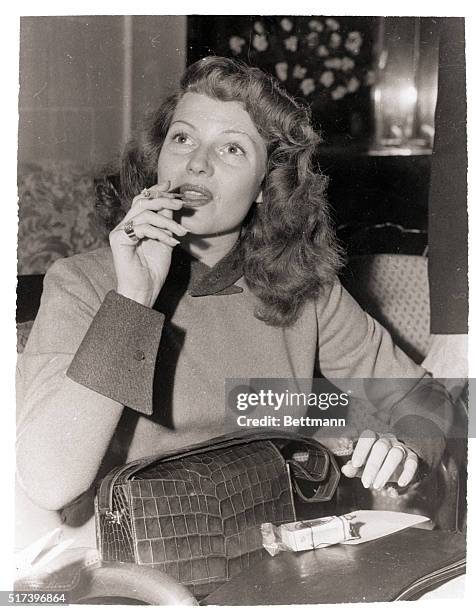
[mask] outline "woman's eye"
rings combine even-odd
[[[191,144],[191,140],[187,134],[183,133],[178,133],[173,136],[172,137],[172,141],[178,144]]]
[[[245,151],[240,145],[232,143],[230,143],[224,147],[224,150],[228,153],[234,156],[241,156],[245,155]]]

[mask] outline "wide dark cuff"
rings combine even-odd
[[[401,418],[392,425],[392,433],[402,442],[414,451],[418,456],[424,462],[427,469],[433,470],[441,461],[446,444],[445,436],[438,426],[432,421],[424,417],[413,415],[408,415]]]
[[[91,324],[66,373],[72,380],[139,412],[149,415],[153,413],[153,385],[157,354],[165,316],[113,291],[109,291]]]

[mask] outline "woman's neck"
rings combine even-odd
[[[202,236],[189,234],[182,238],[180,246],[191,255],[211,268],[226,255],[230,252],[237,241],[241,230],[236,231],[224,234],[214,235],[206,235]]]

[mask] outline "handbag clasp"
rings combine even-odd
[[[116,524],[120,524],[122,515],[122,511],[117,510],[115,511],[107,511],[105,514],[106,519],[109,523]]]

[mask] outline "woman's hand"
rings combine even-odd
[[[407,486],[415,476],[418,465],[418,458],[415,452],[397,440],[393,434],[380,435],[370,430],[366,430],[361,434],[353,452],[352,457],[342,468],[343,474],[349,478],[360,477],[365,488],[381,489],[389,481],[397,482],[399,486]]]
[[[176,194],[168,193],[170,182],[166,181],[148,189],[150,197],[142,193],[135,197],[130,210],[121,222],[109,235],[117,279],[117,292],[148,307],[152,307],[167,277],[170,267],[172,250],[180,242],[171,235],[184,236],[188,231],[172,219],[173,211],[181,209],[183,203]],[[132,220],[133,236],[129,237],[124,230],[124,225]]]

